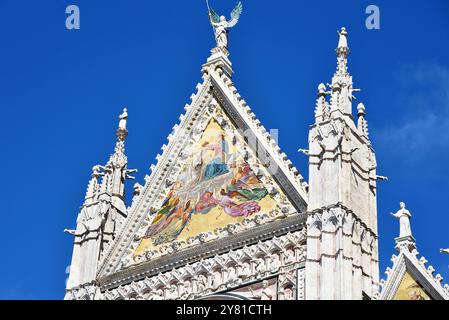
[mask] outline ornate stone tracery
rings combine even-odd
[[[304,265],[305,259],[305,234],[302,230],[249,246],[191,264],[154,276],[122,285],[117,288],[101,290],[97,298],[106,300],[125,299],[133,299],[139,297],[143,299],[153,300],[161,298],[166,299],[194,299],[206,295],[214,294],[235,289],[265,279],[275,276],[279,277],[279,295],[287,299],[294,299],[297,291],[296,275],[297,269]],[[77,296],[84,294],[81,288],[78,293],[72,293]],[[279,259],[276,265],[267,261]],[[277,257],[283,255],[288,258],[281,259]]]

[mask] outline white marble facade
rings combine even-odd
[[[127,109],[120,117],[115,151],[106,165],[94,167],[84,204],[78,217],[76,230],[66,230],[75,237],[71,270],[65,298],[107,300],[129,299],[161,300],[220,299],[289,300],[320,299],[376,299],[380,298],[379,283],[376,181],[383,178],[376,175],[376,159],[369,137],[365,105],[357,105],[356,124],[353,115],[353,94],[359,90],[353,88],[352,78],[348,71],[348,33],[343,27],[339,32],[337,52],[337,68],[330,85],[319,84],[315,113],[315,122],[310,129],[308,150],[300,149],[309,159],[309,185],[303,178],[261,123],[238,92],[232,80],[232,64],[228,58],[227,37],[217,33],[217,47],[202,68],[202,80],[169,137],[143,185],[136,183],[134,187],[134,198],[128,208],[124,202],[125,182],[135,170],[128,170],[124,147],[127,134]],[[279,208],[218,229],[201,233],[187,241],[174,241],[157,249],[135,255],[136,243],[154,217],[144,214],[160,207],[186,158],[185,154],[197,140],[207,119],[215,118],[232,134],[243,134],[245,139],[256,141],[257,149],[242,147],[240,153],[263,183]],[[396,214],[401,221],[401,233],[406,234],[410,229],[403,211]],[[233,24],[237,23],[242,8],[236,7]],[[220,32],[217,18],[211,17],[216,33]]]

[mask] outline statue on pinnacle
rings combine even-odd
[[[400,222],[400,233],[399,238],[405,237],[409,237],[413,235],[412,234],[410,224],[410,220],[411,216],[410,212],[406,208],[405,202],[401,202],[400,205],[400,210],[399,210],[395,213],[390,213],[392,216],[397,218]]]
[[[231,13],[231,18],[228,22],[225,16],[219,16],[209,5],[208,0],[206,0],[207,8],[208,6],[209,19],[212,26],[214,30],[217,46],[213,50],[213,52],[221,51],[228,55],[228,30],[233,27],[238,23],[240,16],[243,11],[243,4],[239,1],[236,6]]]

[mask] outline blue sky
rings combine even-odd
[[[0,192],[2,199],[0,245],[2,256],[0,267],[0,299],[59,299],[63,297],[66,277],[65,270],[70,263],[73,239],[62,232],[65,227],[73,228],[93,164],[105,164],[114,147],[117,117],[125,105],[129,110],[129,136],[126,144],[130,167],[139,169],[138,181],[142,182],[161,147],[201,78],[200,70],[214,44],[204,1],[134,1],[72,0],[32,1],[0,0],[0,100],[3,137],[0,141],[2,177]],[[405,201],[413,215],[412,226],[419,250],[449,281],[449,257],[438,254],[439,247],[449,247],[449,212],[445,203],[449,189],[449,4],[446,0],[422,1],[298,1],[294,0],[264,1],[246,0],[240,22],[230,33],[230,50],[238,89],[266,128],[279,128],[279,145],[307,178],[307,159],[296,150],[307,145],[308,125],[313,122],[313,112],[318,82],[330,82],[336,63],[337,28],[347,26],[351,51],[349,65],[356,87],[363,90],[357,94],[357,102],[365,102],[371,137],[377,154],[378,173],[390,177],[389,181],[378,184],[378,208],[380,241],[381,273],[391,264],[389,260],[394,251],[394,239],[399,233],[398,222],[387,214],[398,209],[400,201]],[[81,30],[70,31],[65,28],[65,8],[71,4],[79,5],[81,12]],[[379,5],[381,12],[381,30],[365,29],[365,8],[370,4]],[[234,0],[210,0],[216,11],[229,13],[235,4]]]

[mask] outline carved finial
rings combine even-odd
[[[369,138],[368,124],[365,117],[366,115],[365,109],[366,110],[364,103],[359,103],[357,107],[358,124],[358,128],[365,137]]]
[[[135,183],[133,187],[133,196],[136,197],[140,196],[142,192],[143,188],[143,186],[138,183]]]
[[[345,27],[342,27],[340,31],[337,31],[339,35],[338,48],[337,46],[336,53],[340,60],[341,59],[346,60],[347,57],[349,53],[348,41],[347,38],[348,34]],[[340,70],[346,72],[346,64],[344,65],[340,65],[339,63],[339,68],[344,66],[344,70]]]
[[[102,167],[99,165],[95,165],[92,169],[92,178],[96,177],[97,178],[103,174],[101,173]]]
[[[357,107],[358,113],[358,117],[364,116],[363,117],[366,115],[365,110],[366,109],[363,103],[359,103]]]
[[[432,265],[427,268],[427,272],[431,275],[433,275],[434,271],[435,273],[435,269]]]
[[[338,110],[347,115],[352,115],[352,102],[355,97],[354,97],[353,93],[360,90],[353,88],[352,76],[348,73],[348,59],[349,49],[347,43],[347,32],[345,28],[343,28],[338,32],[339,36],[338,46],[336,50],[337,58],[337,68],[330,85],[331,91],[330,107],[331,111]]]
[[[426,265],[428,261],[425,257],[421,257],[419,260],[420,264],[422,264],[424,267]]]
[[[329,115],[329,106],[326,100],[326,96],[330,93],[326,91],[326,86],[324,83],[320,83],[318,87],[318,91],[316,103],[315,114],[316,121],[322,121],[326,119]]]
[[[99,177],[105,175],[100,171],[104,168],[103,167],[99,165],[97,165],[92,168],[91,180],[89,182],[86,193],[85,198],[85,200],[84,204],[87,204],[92,201],[96,196],[99,189],[98,179]]]
[[[318,93],[319,91],[318,95],[320,96],[328,94],[326,92],[326,85],[324,83],[320,83],[318,86]]]
[[[349,50],[347,38],[348,33],[347,32],[345,27],[342,27],[340,31],[338,31],[339,37],[338,46],[336,50],[336,52],[338,59],[338,65],[337,72],[340,73],[345,74],[347,71],[347,58],[349,54]]]
[[[127,108],[125,108],[124,107],[123,112],[119,117],[120,120],[119,125],[119,129],[126,130],[127,118],[128,117]]]
[[[395,264],[397,260],[398,256],[397,256],[393,254],[390,260],[394,263],[392,264]]]
[[[122,113],[119,117],[119,124],[118,128],[116,132],[117,139],[116,148],[116,153],[124,153],[124,142],[128,134],[127,125],[127,121],[128,115],[127,110],[128,109],[124,108]]]

